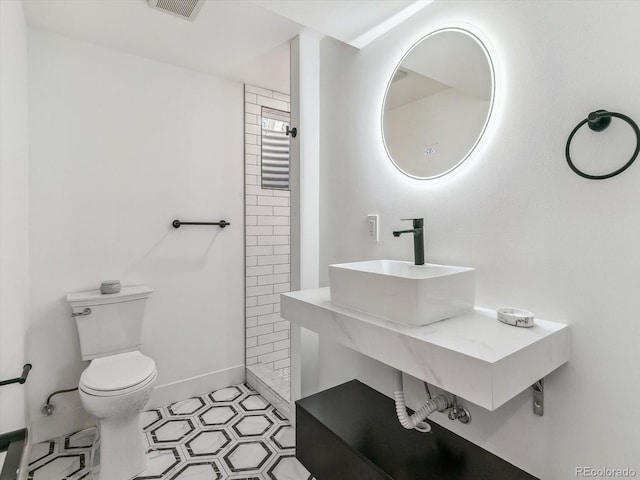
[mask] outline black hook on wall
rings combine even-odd
[[[565,154],[568,165],[576,174],[585,178],[593,180],[600,180],[613,177],[621,173],[631,166],[640,151],[640,129],[636,123],[629,117],[623,114],[604,110],[597,110],[592,112],[573,129],[568,138],[565,150]],[[627,122],[634,131],[636,136],[636,147],[630,159],[623,166],[616,170],[607,174],[601,175],[593,175],[585,173],[576,167],[571,158],[570,153],[570,147],[572,139],[578,130],[586,123],[591,130],[597,132],[602,132],[611,124],[611,117],[615,117]]]
[[[291,137],[295,138],[297,135],[297,129],[296,127],[290,128],[287,124],[285,132],[286,135],[291,135]]]

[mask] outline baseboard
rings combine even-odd
[[[205,394],[218,389],[245,382],[245,365],[240,365],[193,377],[163,385],[156,386],[152,392],[150,399],[146,407],[147,409],[165,406],[177,401]],[[31,422],[29,434],[31,444],[38,443],[72,433],[95,425],[95,419],[84,410],[81,405],[76,405],[69,408],[65,404],[66,409],[62,408],[50,416],[44,416],[36,418]]]
[[[205,394],[221,388],[246,382],[245,381],[245,365],[240,365],[197,376],[155,387],[146,408],[156,408],[168,405],[177,401]]]

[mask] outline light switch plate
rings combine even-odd
[[[373,241],[377,242],[379,241],[378,228],[378,220],[379,218],[377,214],[372,214],[367,216],[367,234],[369,239]]]

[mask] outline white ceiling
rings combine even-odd
[[[289,92],[289,40],[307,27],[360,48],[430,2],[430,0],[207,0],[193,22],[150,8],[145,0],[23,0],[27,21],[31,27],[51,31],[129,53],[285,92]]]
[[[358,48],[362,48],[390,29],[434,1],[432,0],[379,0],[375,1],[361,0],[258,0],[251,0],[256,4],[305,26]]]

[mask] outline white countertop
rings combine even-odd
[[[569,360],[569,338],[567,325],[536,319],[533,328],[522,328],[503,324],[496,319],[496,311],[477,307],[470,313],[420,327],[405,326],[331,304],[328,287],[281,294],[281,317],[373,358],[446,390],[490,410],[495,409]]]

